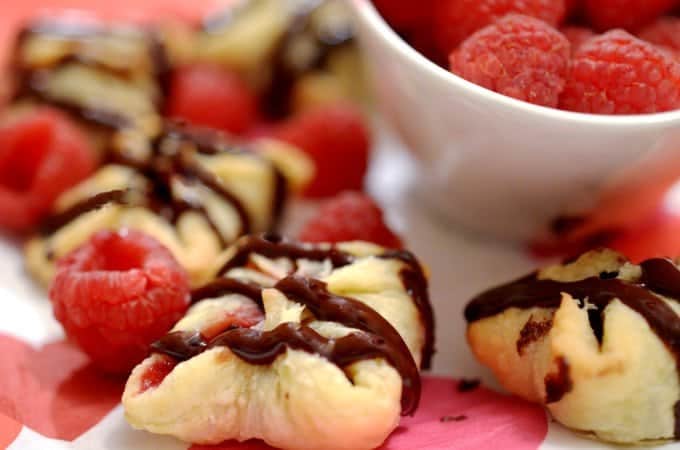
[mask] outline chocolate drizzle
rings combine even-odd
[[[654,293],[680,301],[680,270],[672,261],[665,259],[651,259],[641,263],[642,275],[639,282],[630,282],[619,279],[593,277],[578,281],[562,282],[551,280],[539,280],[536,273],[503,286],[484,292],[472,300],[465,309],[465,317],[469,323],[499,314],[510,308],[526,309],[535,307],[542,308],[558,308],[561,302],[562,293],[566,293],[577,299],[586,299],[590,305],[595,305],[599,311],[603,311],[610,302],[617,299],[642,316],[675,358],[677,370],[680,374],[680,319],[673,309],[661,298]],[[680,406],[676,406],[676,439],[680,439]]]
[[[420,396],[420,379],[418,369],[408,348],[399,334],[389,322],[371,308],[357,300],[332,294],[322,281],[291,275],[279,281],[274,288],[304,305],[320,320],[333,321],[348,327],[362,330],[337,339],[326,339],[308,326],[294,323],[285,323],[270,331],[241,328],[228,330],[209,341],[197,332],[179,332],[171,333],[152,345],[152,350],[171,356],[180,361],[186,360],[210,348],[218,346],[226,346],[240,358],[252,364],[270,364],[288,348],[298,349],[319,355],[342,368],[358,361],[383,357],[400,373],[403,380],[402,401],[402,415],[412,414],[416,410]],[[254,287],[245,283],[223,279],[228,281],[220,281],[194,293],[192,297],[194,301],[230,291],[245,295],[257,301],[262,296]]]
[[[129,191],[125,190],[111,190],[113,191],[102,192],[72,206],[60,213],[48,217],[42,224],[40,230],[43,235],[51,234],[82,215],[101,208],[109,204],[124,204]]]
[[[270,258],[277,258],[284,257],[292,259],[306,259],[314,261],[320,261],[329,260],[334,268],[342,267],[350,264],[354,261],[354,257],[348,253],[339,250],[333,246],[326,249],[311,245],[305,246],[296,242],[287,241],[274,234],[271,233],[260,236],[250,236],[244,241],[238,244],[236,252],[218,271],[218,276],[224,275],[232,269],[246,265],[252,253],[257,254]]]
[[[305,259],[316,261],[329,260],[334,268],[338,268],[351,264],[356,260],[354,256],[333,246],[325,248],[285,240],[276,234],[269,233],[258,236],[250,236],[238,244],[236,252],[223,266],[218,272],[218,276],[223,276],[233,269],[247,264],[251,254],[257,254],[270,258],[277,258],[284,257],[292,260]],[[377,257],[384,259],[398,259],[404,263],[404,267],[399,274],[404,288],[413,300],[418,312],[425,331],[425,340],[422,352],[421,369],[429,369],[434,352],[434,315],[429,298],[427,279],[421,266],[413,254],[403,250],[390,250]]]
[[[261,291],[261,287],[255,284],[238,280],[234,278],[222,278],[216,279],[204,286],[193,291],[191,297],[191,303],[194,304],[206,299],[218,298],[228,294],[240,294],[254,301],[263,310],[263,305]]]
[[[61,108],[85,120],[110,129],[116,130],[133,126],[134,120],[117,112],[52,97],[46,90],[47,80],[51,75],[50,71],[71,63],[78,63],[127,81],[132,76],[129,72],[136,69],[123,70],[107,66],[95,60],[90,59],[76,52],[67,54],[47,67],[27,67],[21,61],[20,53],[25,42],[32,35],[44,35],[58,39],[84,40],[116,31],[101,24],[57,20],[51,21],[44,20],[28,25],[18,33],[16,44],[17,51],[14,57],[13,68],[16,74],[17,86],[12,98],[33,97]],[[159,111],[168,90],[170,67],[165,46],[156,30],[140,31],[140,44],[148,47],[149,60],[151,64],[152,76],[158,85],[160,97],[156,104]],[[122,34],[120,39],[127,39]]]
[[[199,165],[193,156],[193,151],[213,155],[229,152],[255,158],[261,158],[242,149],[229,147],[219,133],[167,123],[165,133],[153,145],[153,153],[148,162],[134,160],[119,153],[110,153],[107,162],[128,167],[136,171],[147,180],[149,187],[143,193],[132,190],[118,190],[100,193],[85,199],[70,208],[47,219],[42,228],[43,234],[50,234],[82,215],[111,203],[145,207],[174,224],[184,212],[192,211],[202,215],[206,220],[223,246],[228,244],[219,227],[200,201],[192,196],[178,197],[177,193],[172,191],[172,181],[178,176],[187,186],[201,185],[210,190],[223,201],[233,207],[239,219],[239,235],[250,233],[253,229],[252,219],[243,202],[218,180],[216,176]],[[272,170],[276,179],[272,194],[274,201],[270,226],[273,227],[285,203],[287,186],[285,180],[278,170],[272,165]],[[272,164],[262,158],[262,164]]]
[[[421,321],[425,330],[425,342],[422,351],[422,359],[421,368],[425,370],[430,369],[433,356],[436,351],[435,346],[435,338],[434,333],[435,327],[434,312],[429,299],[428,284],[427,279],[421,265],[412,253],[402,250],[392,250],[380,255],[380,258],[387,259],[397,259],[405,263],[404,267],[400,272],[400,278],[404,287],[413,300],[415,305],[418,310]]]

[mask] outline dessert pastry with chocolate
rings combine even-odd
[[[168,122],[164,132],[154,144],[153,153],[145,158],[121,153],[112,153],[112,161],[83,182],[60,196],[56,201],[53,214],[44,221],[41,232],[27,243],[25,254],[27,266],[32,275],[45,284],[52,280],[56,260],[78,247],[97,231],[108,229],[130,228],[144,231],[165,245],[188,272],[194,285],[209,278],[215,258],[241,235],[275,228],[290,190],[305,184],[313,171],[308,161],[293,148],[274,140],[262,140],[254,142],[251,149],[228,142],[223,136],[210,130],[190,128]]]
[[[680,269],[677,262],[667,259],[649,259],[636,266],[609,249],[588,252],[573,262],[547,268],[508,284],[485,292],[473,299],[466,308],[465,315],[469,323],[468,340],[477,358],[492,369],[502,384],[511,392],[531,401],[544,404],[557,421],[572,429],[610,442],[633,444],[661,440],[678,440],[680,435]]]
[[[192,293],[193,306],[169,334],[152,344],[153,354],[132,371],[122,399],[127,419],[133,427],[198,443],[217,443],[227,440],[260,439],[273,446],[286,449],[371,449],[380,446],[399,423],[399,415],[412,415],[417,408],[420,396],[419,367],[428,367],[433,349],[433,319],[428,297],[427,281],[417,260],[407,251],[394,251],[363,242],[332,244],[300,244],[269,235],[243,237],[221,257],[217,278]]]
[[[133,26],[119,25],[107,25],[81,17],[65,16],[57,19],[43,19],[29,24],[19,33],[14,51],[13,74],[15,81],[14,103],[18,105],[40,103],[52,105],[73,113],[90,132],[104,150],[122,140],[151,140],[162,131],[161,111],[167,88],[167,79],[170,69],[164,45],[158,32]],[[124,133],[112,143],[108,141],[114,132]]]
[[[354,43],[354,31],[349,11],[342,0],[243,0],[223,13],[208,18],[201,30],[191,34],[193,46],[183,52],[186,62],[204,62],[222,65],[238,72],[262,93],[263,109],[271,118],[282,118],[293,112],[322,104],[359,100],[364,97],[361,66],[357,49]],[[176,49],[179,37],[169,38],[170,48]]]

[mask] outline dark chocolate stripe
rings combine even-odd
[[[326,249],[322,249],[317,246],[304,246],[298,243],[285,240],[274,234],[269,233],[259,236],[250,236],[246,239],[238,244],[236,252],[218,271],[218,276],[224,275],[233,268],[245,266],[250,258],[251,254],[258,254],[270,258],[277,258],[284,257],[292,259],[306,259],[314,261],[322,261],[327,260],[331,261],[333,267],[342,267],[351,264],[355,258],[348,253],[339,250],[333,246]]]
[[[399,372],[403,380],[402,414],[412,414],[418,406],[421,388],[419,372],[411,353],[396,329],[376,311],[360,301],[330,293],[325,283],[318,280],[295,276],[290,276],[279,281],[274,287],[288,297],[306,306],[319,320],[336,322],[348,327],[360,329],[365,333],[354,333],[339,339],[326,339],[304,325],[285,324],[270,332],[262,332],[249,329],[229,330],[209,342],[196,333],[179,332],[170,334],[153,344],[153,350],[172,356],[181,361],[188,359],[210,347],[225,345],[241,358],[253,364],[269,364],[288,347],[318,354],[342,368],[359,360],[383,357]],[[220,279],[193,293],[192,300],[197,301],[230,293],[238,293],[246,296],[261,304],[261,293],[258,287],[234,280]]]
[[[416,257],[412,253],[405,250],[392,250],[378,256],[383,259],[397,259],[405,263],[405,267],[400,271],[400,277],[404,288],[414,301],[415,305],[418,310],[421,321],[425,330],[425,340],[422,352],[422,357],[421,368],[425,370],[430,369],[433,356],[436,351],[435,346],[435,325],[434,312],[429,297],[428,282],[423,269]]]
[[[335,269],[354,263],[355,257],[332,246],[326,249],[311,245],[305,246],[299,243],[285,240],[275,234],[266,234],[261,236],[250,236],[240,243],[235,254],[218,272],[219,276],[223,275],[233,268],[245,266],[251,254],[257,254],[270,258],[308,259],[315,261],[329,260]],[[435,350],[435,327],[434,314],[429,298],[428,283],[421,266],[413,254],[404,250],[390,250],[377,257],[384,259],[397,259],[406,264],[399,274],[404,288],[413,300],[418,312],[425,331],[425,340],[422,351],[422,359],[421,368],[429,370]]]
[[[101,208],[109,204],[124,204],[127,202],[126,198],[129,194],[129,190],[111,190],[113,191],[102,192],[75,204],[64,211],[49,217],[44,221],[40,228],[41,234],[45,235],[52,234],[67,224],[71,222],[80,216]]]
[[[561,282],[550,280],[539,280],[533,275],[510,284],[486,292],[473,299],[465,310],[465,317],[470,322],[493,316],[513,307],[524,309],[535,307],[546,308],[556,308],[560,305],[562,293],[566,293],[577,299],[588,299],[589,303],[603,309],[614,299],[618,299],[646,319],[652,329],[664,342],[675,357],[680,370],[680,320],[675,312],[660,298],[641,285],[631,284],[619,279],[602,279],[595,277],[573,282]]]
[[[261,287],[255,284],[238,280],[234,278],[225,278],[221,277],[214,280],[208,284],[200,288],[193,290],[191,296],[191,302],[194,304],[206,299],[214,299],[229,294],[239,294],[249,298],[255,302],[263,309],[261,291]]]
[[[237,356],[251,364],[269,364],[289,348],[300,350],[319,355],[341,368],[362,360],[378,358],[384,358],[399,372],[403,380],[402,397],[402,415],[413,415],[418,406],[420,395],[420,376],[412,358],[407,358],[405,354],[395,349],[390,343],[379,336],[367,333],[351,333],[339,339],[329,339],[322,336],[311,328],[292,323],[285,323],[270,331],[263,331],[242,328],[230,330],[218,336],[210,343],[208,347],[227,346]]]

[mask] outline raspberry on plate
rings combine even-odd
[[[493,23],[500,18],[508,14],[520,14],[538,18],[554,26],[558,26],[565,16],[565,0],[440,0],[435,8],[435,30],[442,51],[448,54],[468,37],[478,30]]]
[[[173,75],[171,85],[171,93],[168,98],[167,112],[169,116],[183,119],[192,124],[213,128],[239,135],[247,132],[256,122],[258,114],[257,103],[257,98],[248,85],[237,75],[223,68],[211,65],[193,65],[178,68]]]
[[[390,248],[402,248],[401,239],[385,224],[382,211],[376,203],[369,197],[361,193],[348,191],[341,194],[322,205],[316,215],[306,223],[299,237],[301,241],[314,243],[325,242],[335,243],[349,241],[366,241]]]
[[[349,105],[333,105],[325,107],[319,107],[292,118],[285,122],[274,133],[276,138],[299,147],[314,161],[316,169],[315,177],[303,194],[309,197],[327,197],[332,196],[344,190],[359,190],[363,188],[364,177],[367,169],[370,150],[370,133],[359,110]]]
[[[44,107],[24,114],[0,126],[0,228],[5,228],[15,231],[24,231],[36,225],[50,209],[54,200],[64,191],[86,178],[96,167],[95,153],[87,139],[69,119],[57,111]]]
[[[638,32],[638,37],[654,44],[666,48],[680,56],[680,18],[674,17],[661,17],[653,23],[645,27]]]
[[[580,49],[583,44],[597,35],[592,29],[582,26],[568,25],[560,28],[560,32],[567,38],[571,45],[571,50],[572,54],[576,53]]]
[[[127,373],[148,354],[150,344],[165,334],[186,311],[190,301],[188,276],[167,249],[151,237],[135,230],[123,230],[118,232],[102,231],[96,234],[85,244],[59,261],[56,276],[49,292],[55,316],[63,326],[67,334],[102,370],[113,373]]]
[[[535,104],[556,107],[567,77],[570,53],[570,44],[563,35],[543,21],[526,16],[512,14],[470,36],[450,57],[451,71],[464,78],[479,85],[499,93]]]
[[[585,10],[587,18],[593,27],[601,31],[605,31],[614,28],[623,28],[634,31],[647,24],[652,22],[660,16],[669,11],[680,4],[677,0],[585,0]]]
[[[636,114],[661,112],[680,108],[680,63],[670,54],[621,30],[614,30],[586,42],[575,55],[572,61],[572,71],[560,101],[561,108],[573,111],[602,114]]]

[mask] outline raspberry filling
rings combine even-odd
[[[256,304],[246,304],[235,311],[225,312],[221,319],[207,325],[200,331],[200,335],[207,340],[211,339],[230,329],[239,328],[250,328],[263,320],[264,316]],[[174,358],[161,354],[161,358],[149,367],[143,374],[140,381],[140,394],[159,386],[162,382],[171,372],[178,363]]]
[[[174,368],[177,364],[174,359],[166,356],[162,356],[147,369],[142,376],[140,383],[140,389],[139,393],[143,393],[160,385],[165,378]]]

